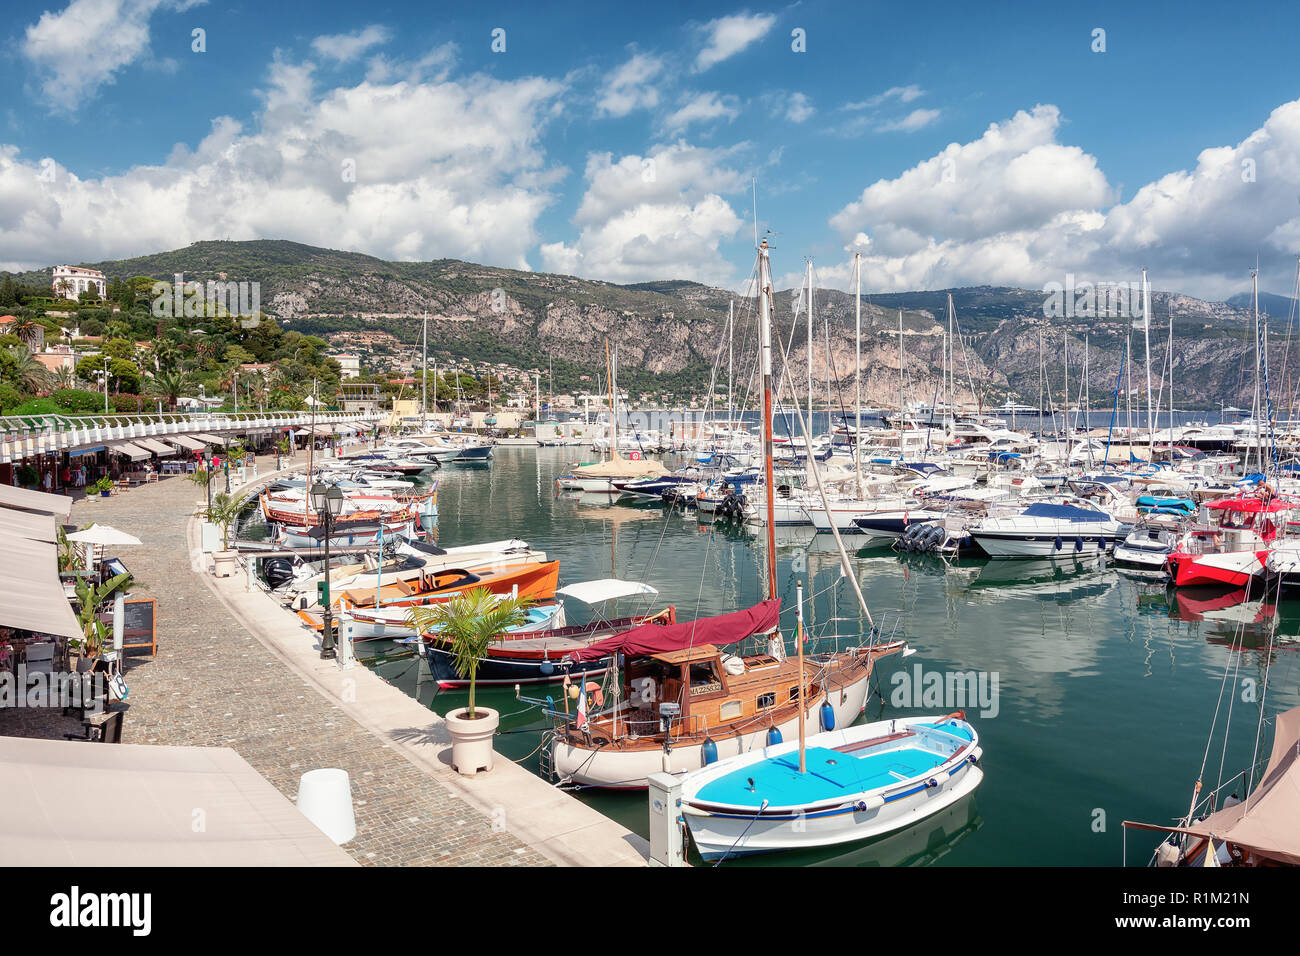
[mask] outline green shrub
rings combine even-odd
[[[57,389],[51,393],[50,398],[63,408],[73,412],[93,412],[102,411],[104,403],[102,394],[96,392],[78,389]]]
[[[8,382],[0,382],[0,411],[6,414],[12,414],[14,409],[22,404],[27,398]]]

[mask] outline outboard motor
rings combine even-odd
[[[281,557],[266,558],[263,563],[263,575],[267,584],[272,590],[276,590],[290,583],[294,578],[294,572],[292,563],[289,558]]]

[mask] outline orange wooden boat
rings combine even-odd
[[[522,563],[475,571],[460,569],[439,570],[409,581],[399,580],[379,588],[379,605],[386,607],[407,606],[436,603],[460,596],[475,588],[485,587],[494,594],[507,595],[513,594],[536,601],[544,601],[554,598],[558,582],[559,561],[541,563]],[[375,589],[342,592],[339,596],[355,607],[374,607],[377,602]]]

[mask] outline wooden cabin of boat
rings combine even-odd
[[[800,695],[799,662],[794,658],[779,659],[766,653],[739,657],[708,644],[631,659],[622,674],[621,700],[615,707],[592,716],[587,728],[566,727],[561,735],[574,745],[629,750],[652,750],[661,748],[667,738],[673,745],[699,744],[706,737],[727,738],[785,724],[798,716]],[[865,676],[878,658],[899,650],[902,645],[886,645],[872,648],[858,648],[824,657],[804,659],[804,692],[807,699],[817,702]]]

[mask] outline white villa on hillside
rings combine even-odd
[[[100,298],[104,298],[106,294],[106,279],[103,272],[79,267],[62,265],[54,267],[53,272],[52,288],[56,294],[71,300],[77,300],[81,292],[91,288],[96,289]]]

